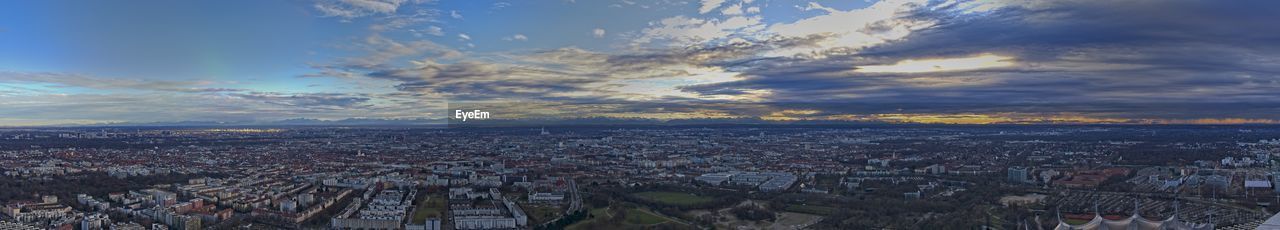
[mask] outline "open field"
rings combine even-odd
[[[442,214],[445,210],[446,199],[437,195],[430,195],[430,194],[423,197],[424,201],[418,202],[413,215],[412,223],[422,223],[429,218],[443,218]]]
[[[785,208],[786,212],[787,211],[803,213],[819,215],[828,215],[832,213],[836,210],[835,208],[826,206],[804,205],[790,205]]]
[[[658,225],[685,225],[685,224],[641,208],[632,208],[626,210],[626,217],[621,223],[616,226],[608,226],[609,229],[641,229]],[[599,221],[607,221],[611,216],[608,208],[594,208],[589,211],[595,217],[573,224],[564,229],[571,230],[583,230],[588,229],[592,222]],[[596,227],[602,227],[597,224]]]
[[[584,230],[586,225],[591,222],[601,219],[606,219],[610,217],[608,213],[608,208],[594,208],[589,211],[591,216],[594,218],[587,219],[574,224],[570,225],[565,228],[567,230]]]
[[[716,229],[737,229],[741,230],[762,229],[802,229],[811,225],[815,224],[821,220],[823,216],[794,212],[776,212],[776,219],[769,221],[762,220],[758,221],[743,220],[739,219],[730,211],[735,207],[750,205],[763,205],[762,201],[748,200],[731,207],[728,207],[717,210],[697,210],[689,211],[688,214],[701,217],[710,215],[715,221],[714,225]]]
[[[520,204],[530,219],[529,222],[534,223],[541,224],[550,221],[559,217],[562,215],[562,210],[558,207],[555,206],[539,205],[524,203],[525,204]]]
[[[663,217],[655,215],[643,210],[636,208],[638,209],[629,209],[626,216],[625,223],[629,224],[640,225],[651,225],[663,223],[670,221]]]
[[[634,195],[650,200],[671,205],[693,205],[712,201],[712,198],[687,193],[673,192],[652,191],[650,192],[645,192],[635,193]]]

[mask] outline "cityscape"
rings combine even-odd
[[[721,125],[717,126],[603,126],[456,128],[336,127],[222,128],[178,127],[33,128],[0,130],[0,164],[4,169],[5,227],[19,229],[708,229],[1084,229],[1104,226],[1143,229],[1259,229],[1280,207],[1280,160],[1271,157],[1280,152],[1280,129],[1268,126],[971,126],[902,125],[824,126]]]
[[[1280,230],[1280,1],[1145,0],[186,0],[0,0],[0,230],[316,230],[826,230],[830,229],[1099,230]]]

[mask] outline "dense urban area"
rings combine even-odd
[[[670,229],[1092,229],[1260,229],[1280,206],[1280,129],[1268,126],[1014,125],[1005,126],[913,125],[820,126],[641,126],[456,128],[332,127],[159,127],[0,128],[0,203],[3,207],[0,229]]]

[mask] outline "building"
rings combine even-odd
[[[78,203],[86,206],[91,207],[98,211],[104,211],[110,209],[110,203],[96,199],[86,194],[78,194],[77,199]]]
[[[362,209],[358,199],[341,214],[331,219],[331,227],[334,229],[402,229],[402,224],[407,216],[412,198],[416,196],[417,190],[411,190],[407,192],[400,190],[383,190],[369,200]],[[372,189],[363,196],[368,197],[372,196]]]
[[[495,216],[463,216],[463,217],[454,217],[454,225],[455,229],[513,229],[517,227],[514,219]]]
[[[144,230],[148,229],[140,224],[132,222],[122,222],[120,223],[114,223],[110,225],[110,229],[113,230]]]
[[[111,222],[107,215],[99,213],[95,213],[88,216],[81,220],[80,227],[81,230],[100,230],[107,229],[111,226]]]
[[[1007,181],[1010,183],[1019,184],[1025,184],[1028,180],[1028,175],[1030,175],[1030,170],[1025,167],[1015,166],[1008,169]]]
[[[480,205],[474,205],[464,202],[460,202],[457,204],[450,205],[450,215],[453,221],[454,228],[463,230],[472,229],[513,229],[522,228],[528,225],[528,217],[518,205],[506,198],[501,196],[496,189],[491,189],[489,197],[496,199],[500,199],[502,201],[491,200],[487,203],[480,203]]]
[[[775,172],[761,174],[768,175],[770,179],[759,186],[759,190],[763,192],[780,192],[789,188],[798,180],[798,177],[794,175],[789,173]]]
[[[1280,193],[1280,172],[1274,172],[1276,173],[1272,173],[1272,182],[1275,192]]]
[[[0,221],[0,229],[13,230],[38,230],[43,229],[38,227],[19,223],[15,223],[6,221]]]
[[[909,200],[913,200],[920,199],[922,195],[923,194],[919,191],[914,191],[916,192],[906,192],[902,195],[904,195],[904,199]]]
[[[147,189],[142,191],[149,194],[153,197],[153,202],[157,205],[167,207],[173,205],[177,203],[177,194],[172,192],[164,191],[156,189]]]
[[[756,173],[740,173],[734,175],[730,177],[731,184],[738,185],[754,186],[758,186],[762,184],[771,178],[769,176]]]
[[[929,174],[943,174],[947,173],[946,166],[938,164],[932,164],[934,165],[927,166],[924,171]]]
[[[1053,178],[1059,176],[1061,173],[1055,170],[1049,169],[1050,170],[1045,170],[1039,173],[1040,177],[1040,178],[1039,182],[1047,185],[1051,182]]]
[[[1082,224],[1073,225],[1066,222],[1062,217],[1061,213],[1057,213],[1058,224],[1053,230],[1103,229],[1152,229],[1207,230],[1214,229],[1214,224],[1210,223],[1202,224],[1197,224],[1185,222],[1179,219],[1176,210],[1174,215],[1162,220],[1150,220],[1143,217],[1139,214],[1140,208],[1135,204],[1135,209],[1129,217],[1122,219],[1108,219],[1103,217],[1096,207],[1094,213],[1093,218]],[[1175,211],[1177,204],[1175,203]]]
[[[462,188],[449,188],[449,199],[469,199],[484,198],[488,198],[488,193],[478,192],[473,189],[468,187]]]
[[[563,193],[549,192],[536,192],[538,193],[533,193],[528,196],[528,201],[536,203],[558,203],[563,201],[565,197]]]
[[[57,203],[56,197],[50,196],[43,197],[43,202],[38,203],[29,201],[23,202],[15,202],[4,206],[2,212],[18,222],[28,223],[62,219],[66,218],[72,211],[71,207],[63,205]]]
[[[298,203],[296,200],[290,199],[289,200],[285,200],[280,202],[280,212],[291,213],[296,212],[298,207]]]
[[[695,178],[696,181],[713,185],[721,185],[730,180],[733,175],[732,173],[707,173],[709,174],[704,174]]]
[[[1247,189],[1264,188],[1268,189],[1272,188],[1272,185],[1270,181],[1265,179],[1257,180],[1250,179],[1244,181],[1244,187]]]
[[[799,178],[794,174],[782,172],[725,172],[721,173],[712,173],[704,174],[695,178],[696,181],[715,185],[723,185],[727,181],[729,185],[757,187],[761,192],[779,192],[790,188]]]
[[[201,229],[202,222],[202,218],[195,216],[179,214],[170,209],[162,208],[157,206],[147,210],[145,213],[158,222],[168,225],[171,229],[180,230],[196,230]]]
[[[421,225],[406,225],[405,228],[407,230],[442,230],[441,224],[441,220],[436,218],[430,218],[425,221],[425,223]]]

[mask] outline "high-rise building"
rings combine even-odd
[[[1027,167],[1015,166],[1008,169],[1008,176],[1007,180],[1011,183],[1015,183],[1019,184],[1026,183],[1030,171]]]

